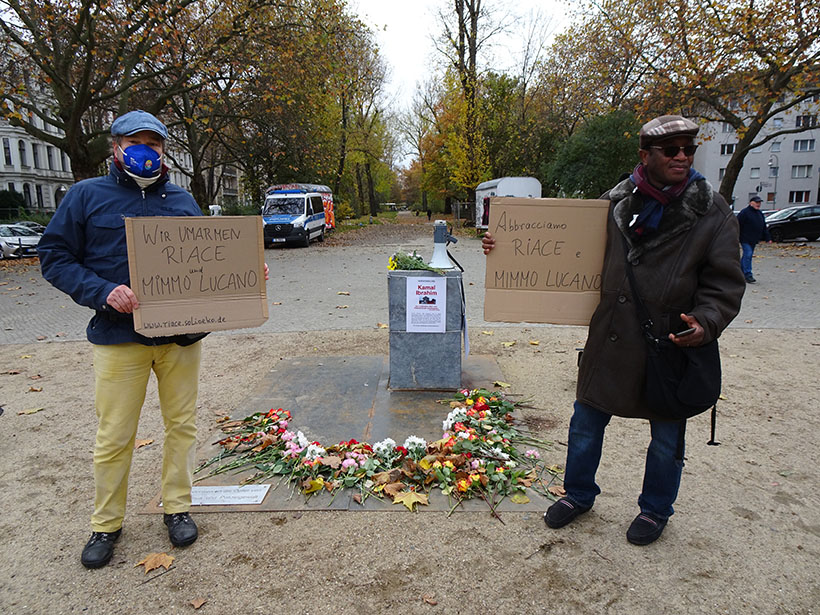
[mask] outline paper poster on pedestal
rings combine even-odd
[[[432,278],[410,277],[407,280],[406,313],[406,331],[428,333],[445,332],[446,322],[446,278],[442,277]]]

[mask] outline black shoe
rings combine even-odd
[[[184,547],[189,545],[196,541],[198,534],[197,526],[187,511],[182,513],[168,514],[164,514],[164,522],[168,528],[169,537],[172,544],[176,547]]]
[[[544,517],[545,522],[550,528],[557,529],[562,527],[568,524],[580,515],[588,511],[592,507],[583,507],[575,503],[565,496],[556,502],[545,512]]]
[[[93,532],[82,552],[81,559],[82,564],[87,568],[92,569],[100,568],[106,565],[112,559],[114,548],[114,544],[119,538],[121,534],[121,528],[113,532]]]
[[[627,540],[631,543],[637,545],[647,545],[658,539],[662,533],[668,520],[659,518],[649,513],[641,513],[632,522],[627,532]]]
[[[751,284],[755,284],[756,283],[756,279],[752,276],[747,276],[745,279],[747,283]]]

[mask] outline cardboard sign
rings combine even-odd
[[[252,327],[263,324],[268,318],[264,265],[263,224],[260,216],[216,216],[212,217],[146,217],[126,218],[126,233],[131,286],[141,305],[134,313],[135,330],[142,335],[153,337]]]
[[[488,228],[497,243],[487,257],[486,269],[484,319],[488,321],[527,322],[579,325],[588,325],[592,315],[599,302],[606,235],[606,225],[609,202],[604,200],[505,198],[492,198]]]

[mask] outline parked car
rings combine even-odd
[[[37,246],[41,237],[40,234],[24,226],[5,224],[0,225],[0,258],[18,258],[26,256],[37,256]]]
[[[36,233],[41,234],[45,231],[46,227],[43,225],[33,221],[27,220],[13,222],[12,224],[18,226],[23,226],[30,229],[35,231]]]
[[[772,240],[776,242],[801,237],[805,238],[809,241],[817,241],[820,236],[820,205],[811,205],[786,208],[766,217],[766,223]]]

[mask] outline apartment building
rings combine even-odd
[[[9,190],[22,194],[30,212],[53,212],[68,189],[74,181],[69,158],[61,150],[30,135],[21,128],[12,126],[5,120],[0,119],[0,141],[3,150],[0,156],[0,190]],[[57,130],[50,125],[44,124],[37,127],[45,130]],[[34,122],[41,121],[36,117]]]
[[[739,210],[746,206],[751,196],[758,195],[763,199],[763,209],[782,209],[789,206],[820,203],[820,126],[817,121],[820,110],[820,97],[814,97],[771,119],[764,128],[760,136],[797,128],[809,128],[801,132],[783,134],[748,152],[733,192],[733,209]],[[738,143],[737,133],[731,125],[720,122],[710,122],[703,126],[700,133],[700,145],[694,160],[694,166],[717,189],[725,173],[726,166]]]

